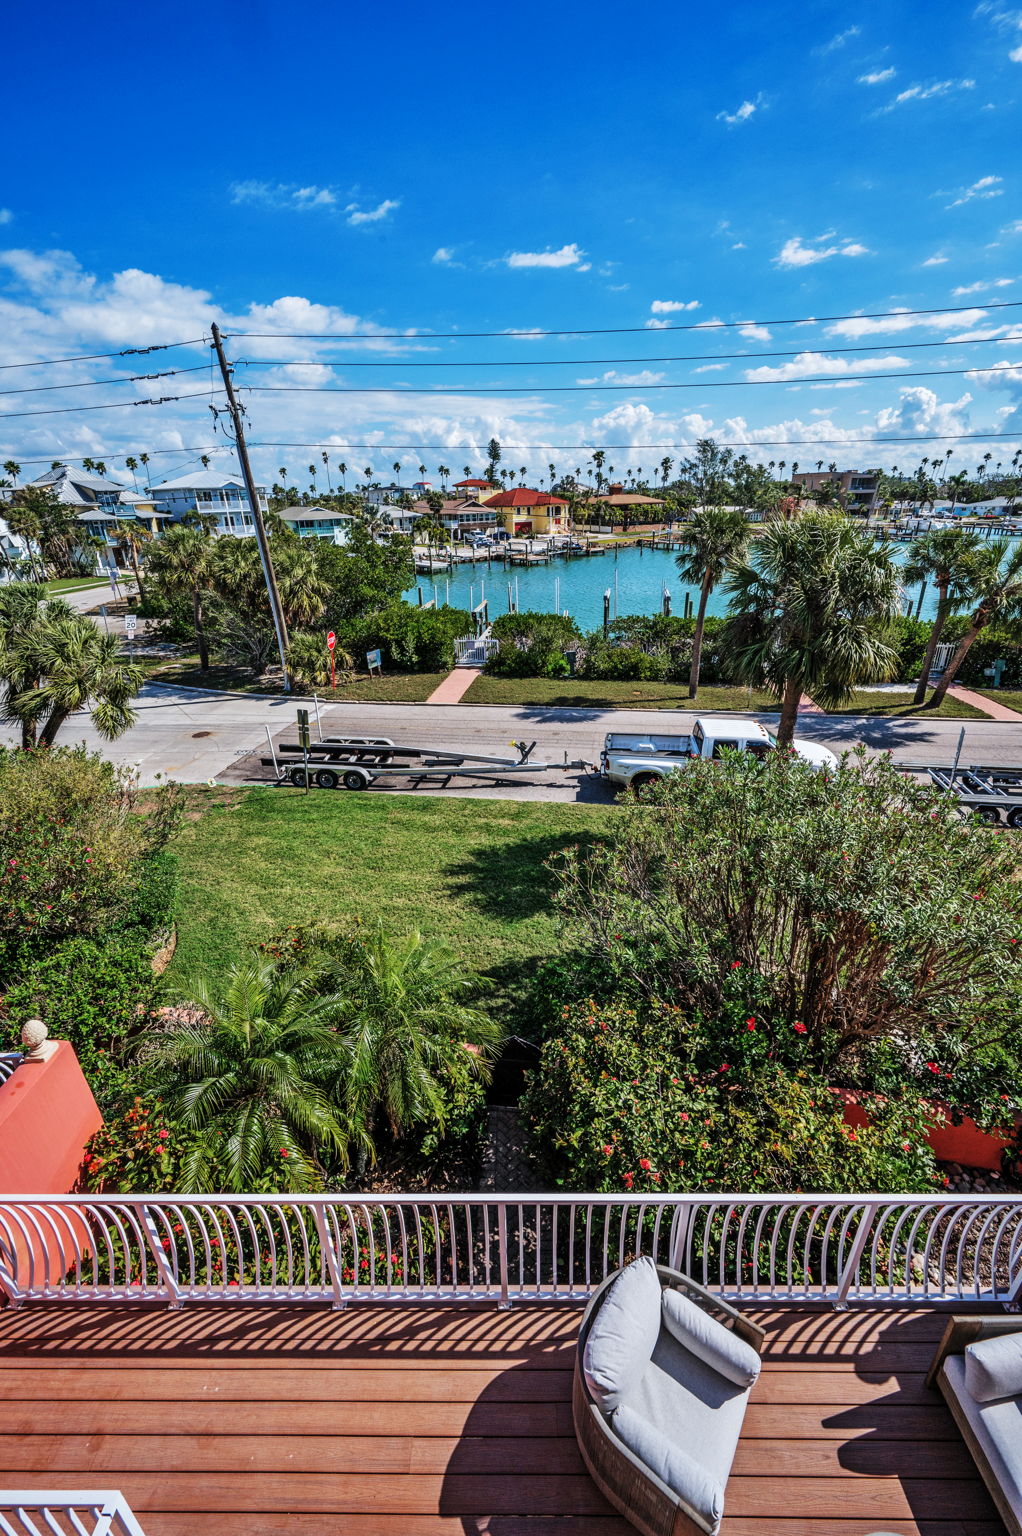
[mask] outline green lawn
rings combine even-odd
[[[44,585],[49,596],[59,596],[68,593],[102,587],[109,588],[109,580],[105,577],[49,579]],[[122,572],[120,582],[122,589],[126,589],[133,584],[133,579],[126,576]]]
[[[447,674],[441,673],[378,675],[358,675],[349,683],[338,682],[337,690],[333,693],[328,686],[317,690],[322,698],[331,702],[365,701],[424,702]],[[248,671],[215,666],[203,672],[197,665],[197,657],[192,656],[168,663],[164,660],[156,660],[150,668],[150,675],[153,681],[199,688],[258,694],[281,692],[280,686],[264,679],[253,679]]]
[[[467,966],[492,978],[495,1005],[511,1001],[528,975],[557,941],[545,859],[564,847],[600,834],[617,814],[613,807],[445,799],[404,795],[337,795],[273,789],[229,790],[190,791],[188,817],[176,843],[181,865],[177,950],[167,974],[170,986],[185,993],[199,974],[215,979],[253,943],[266,939],[289,924],[381,920],[394,931],[418,928],[447,942]]]
[[[516,706],[623,708],[695,710],[705,714],[737,711],[778,712],[778,704],[768,693],[735,687],[701,686],[695,703],[689,700],[685,683],[646,683],[630,681],[589,682],[572,679],[511,679],[484,675],[471,685],[465,697],[464,703]],[[911,691],[900,694],[861,693],[854,704],[836,713],[875,716],[905,716],[920,715],[924,718],[985,718],[980,711],[949,696],[937,712],[913,707]]]
[[[992,700],[1003,705],[1007,708],[1018,711],[1022,714],[1022,690],[1006,690],[976,689],[975,691]]]

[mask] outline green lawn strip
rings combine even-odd
[[[958,699],[947,695],[938,709],[929,708],[925,705],[918,706],[913,703],[914,693],[907,691],[903,694],[884,694],[865,692],[858,695],[855,703],[838,710],[827,712],[840,715],[917,718],[924,720],[938,718],[982,719],[988,718],[981,710]]]
[[[777,702],[765,692],[755,691],[750,695],[748,688],[700,687],[697,702],[689,700],[686,683],[657,683],[630,681],[586,681],[571,679],[514,679],[483,675],[470,686],[463,703],[520,706],[681,709],[710,713],[725,711],[778,711]]]
[[[1007,690],[975,689],[974,691],[989,699],[1002,705],[1007,708],[1018,711],[1022,714],[1022,690]]]
[[[415,927],[446,942],[469,968],[492,979],[492,1004],[498,1010],[510,1003],[537,962],[549,954],[557,941],[545,859],[565,846],[600,835],[618,813],[610,807],[446,799],[405,795],[303,795],[300,791],[257,789],[236,792],[190,791],[191,810],[176,843],[181,869],[177,950],[166,976],[171,989],[185,995],[200,974],[215,980],[252,944],[268,938],[290,924],[376,922],[401,932]]]
[[[356,675],[350,683],[339,682],[335,691],[326,686],[316,690],[324,701],[338,703],[353,701],[422,702],[428,698],[447,674],[442,672],[383,676]],[[278,683],[265,679],[253,679],[248,671],[226,667],[212,667],[204,672],[197,666],[195,657],[183,663],[179,661],[154,660],[149,670],[152,681],[180,686],[249,694],[270,694],[283,692]]]
[[[64,578],[46,581],[45,587],[49,596],[61,596],[70,593],[104,587],[110,588],[108,578]],[[127,586],[126,580],[121,586]]]

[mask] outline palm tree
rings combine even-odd
[[[342,460],[337,467],[342,483],[342,492],[344,492],[346,488],[346,475],[348,471],[347,465]]]
[[[890,550],[842,516],[813,511],[794,520],[772,523],[755,542],[748,561],[731,573],[726,586],[731,603],[723,641],[737,679],[751,685],[764,683],[782,704],[776,742],[780,748],[792,745],[802,694],[829,709],[853,699],[855,684],[889,678],[898,656],[885,638],[891,621],[897,615],[900,583]]]
[[[438,475],[441,481],[442,490],[446,495],[447,487],[447,481],[451,473],[450,468],[444,464],[439,464],[437,471]]]
[[[12,459],[10,459],[4,462],[3,467],[5,474],[11,478],[12,484],[16,486],[21,470],[20,464]]]
[[[149,454],[142,452],[139,456],[139,462],[145,471],[147,484],[147,489],[150,488],[150,479],[148,467],[149,463]]]
[[[973,581],[973,595],[978,600],[967,629],[931,696],[930,707],[938,709],[975,641],[990,624],[996,621],[1016,623],[1022,618],[1022,545],[1010,546],[1007,540],[995,540],[986,545],[979,554]]]
[[[327,473],[328,485],[328,493],[332,496],[332,482],[330,473],[329,454],[324,450],[321,454],[321,459]]]
[[[376,1126],[382,1119],[395,1136],[414,1123],[431,1122],[442,1128],[445,1115],[444,1082],[488,1077],[502,1041],[502,1027],[466,1000],[473,985],[445,946],[415,931],[395,940],[380,927],[352,941],[333,962],[332,1001],[343,1063],[334,1087],[345,1121],[362,1146],[373,1156]]]
[[[163,1096],[183,1127],[197,1136],[181,1167],[187,1188],[210,1190],[219,1166],[228,1190],[245,1192],[270,1173],[291,1191],[322,1187],[321,1151],[346,1164],[351,1130],[327,1086],[340,1067],[339,1037],[331,1025],[333,998],[322,993],[320,976],[277,966],[258,955],[231,967],[220,988],[197,982],[188,1001],[202,1011],[199,1018],[145,1043],[147,1056],[164,1085]]]
[[[206,671],[209,667],[209,645],[204,622],[203,599],[209,589],[213,542],[200,528],[181,526],[168,530],[156,543],[148,561],[149,577],[169,596],[185,596],[191,599],[200,670]]]
[[[732,564],[745,556],[749,538],[748,525],[742,512],[731,508],[701,507],[693,510],[687,537],[689,547],[675,558],[679,574],[684,582],[699,585],[700,591],[693,642],[688,691],[689,698],[696,699],[698,691],[701,655],[707,603],[712,590]]]
[[[149,529],[136,519],[129,519],[115,522],[109,531],[119,545],[127,551],[141,601],[146,602],[146,591],[143,583],[138,553],[153,539]]]
[[[927,684],[937,646],[947,618],[970,601],[982,543],[978,533],[954,528],[942,528],[922,534],[915,539],[909,549],[903,572],[903,579],[907,585],[932,579],[938,594],[937,608],[913,702],[918,706],[925,699]]]
[[[400,473],[401,465],[400,461],[393,461],[392,467],[395,477],[399,477]]]
[[[120,656],[117,637],[103,634],[87,616],[76,613],[63,601],[45,601],[43,588],[37,586],[0,592],[0,680],[5,686],[0,712],[5,720],[21,727],[23,748],[51,748],[62,725],[73,713],[88,710],[94,727],[105,740],[114,740],[132,725],[137,717],[130,705],[145,682],[144,669]]]

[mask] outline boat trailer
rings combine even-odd
[[[899,762],[895,765],[900,771],[926,777],[936,787],[956,797],[963,816],[971,816],[992,825],[1005,825],[1014,829],[1022,829],[1022,768],[1001,765],[979,764],[960,766],[956,760],[954,764]]]
[[[511,741],[518,757],[509,758],[459,751],[446,751],[423,745],[398,743],[383,737],[327,737],[304,744],[300,741],[284,741],[275,748],[267,729],[270,756],[260,758],[261,767],[273,769],[275,783],[305,788],[364,790],[375,784],[417,787],[424,783],[445,788],[455,778],[468,778],[508,786],[541,775],[592,769],[590,762],[568,759],[566,751],[562,763],[532,762],[532,754],[538,742]]]

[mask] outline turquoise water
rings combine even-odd
[[[635,614],[648,615],[662,611],[662,594],[666,583],[672,598],[672,614],[683,616],[686,592],[695,607],[699,591],[680,582],[673,553],[628,547],[597,556],[558,558],[543,566],[504,568],[499,561],[458,566],[449,576],[438,572],[433,581],[423,575],[405,595],[413,603],[421,589],[423,602],[435,596],[439,606],[449,601],[452,605],[467,608],[487,598],[490,620],[509,611],[508,585],[517,586],[518,610],[555,611],[555,601],[574,618],[584,632],[602,625],[604,590],[611,592],[611,616]],[[724,615],[727,601],[719,590],[710,595],[708,614]],[[933,618],[937,598],[931,586],[925,594],[920,617]],[[918,585],[906,590],[903,606],[915,612],[920,590]],[[900,564],[904,559],[908,546],[898,546],[894,553]]]

